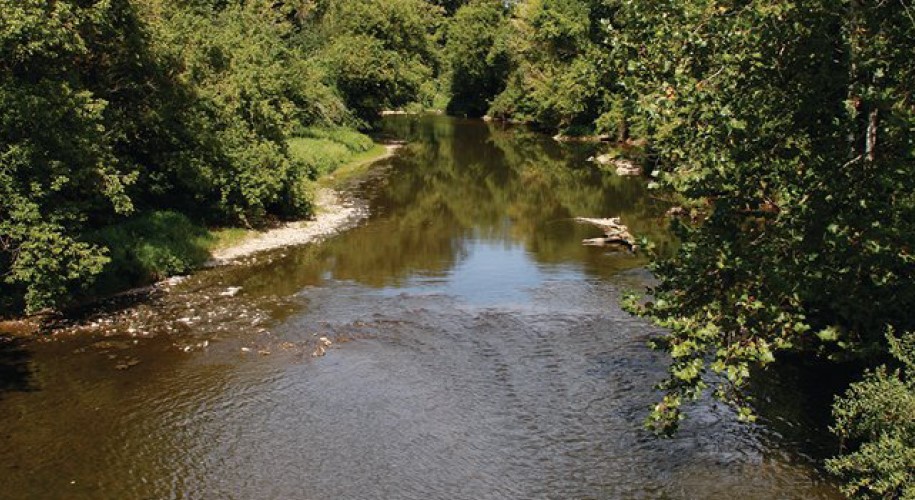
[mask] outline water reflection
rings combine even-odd
[[[634,232],[669,246],[661,206],[649,197],[643,180],[606,175],[584,160],[593,153],[587,146],[564,146],[526,131],[440,117],[398,117],[385,122],[388,134],[411,141],[401,154],[380,166],[387,173],[360,187],[374,215],[364,225],[322,244],[261,256],[248,265],[203,272],[151,302],[112,319],[93,333],[28,346],[28,373],[34,392],[0,392],[0,463],[7,467],[0,496],[42,498],[475,498],[835,498],[835,490],[799,453],[764,426],[740,426],[729,409],[709,403],[699,405],[676,439],[658,441],[640,426],[657,394],[651,386],[666,373],[663,358],[645,345],[658,330],[618,309],[621,289],[645,283],[642,257],[581,246],[580,239],[596,236],[597,230],[571,221],[575,216],[621,216]],[[334,342],[325,357],[311,357],[315,341],[324,336]],[[225,295],[227,287],[241,287],[241,293]]]
[[[648,237],[663,250],[674,244],[665,230],[664,205],[651,199],[644,180],[616,176],[600,170],[585,160],[595,151],[592,145],[562,145],[544,136],[518,129],[438,117],[397,117],[386,121],[386,133],[410,142],[388,166],[390,174],[358,189],[370,200],[373,214],[369,223],[325,244],[320,250],[304,248],[283,259],[257,269],[256,280],[264,288],[291,295],[306,285],[316,285],[324,278],[355,281],[371,287],[391,287],[405,284],[411,276],[445,276],[473,253],[470,248],[487,249],[477,243],[500,244],[528,253],[534,262],[547,266],[566,264],[581,268],[589,275],[608,277],[645,264],[644,258],[581,246],[581,239],[599,236],[598,229],[573,222],[574,217],[620,216],[636,235]]]

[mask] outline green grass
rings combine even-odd
[[[310,127],[303,130],[300,136],[301,138],[324,139],[343,145],[351,152],[362,152],[371,149],[374,143],[370,137],[351,129],[343,128],[326,128]]]
[[[308,169],[313,180],[334,171],[355,154],[344,145],[327,139],[313,138],[295,138],[288,141],[290,156],[293,160],[302,164]]]
[[[105,267],[94,285],[93,295],[104,295],[151,283],[169,276],[186,273],[198,268],[211,257],[206,242],[210,236],[208,230],[194,223],[185,215],[172,211],[155,211],[138,216],[117,224],[105,227],[89,235],[87,239],[108,248],[110,261]]]
[[[338,128],[331,129],[309,128],[303,131],[301,136],[288,141],[290,157],[306,167],[310,172],[313,180],[317,180],[320,186],[331,187],[341,184],[340,183],[364,172],[366,166],[386,153],[385,147],[374,143],[368,136],[348,129]]]
[[[210,254],[239,244],[257,234],[259,231],[244,228],[231,227],[227,228],[220,228],[208,229],[205,236],[199,241],[207,250]]]
[[[357,154],[353,155],[347,163],[336,168],[334,171],[327,174],[318,179],[318,184],[323,187],[337,187],[356,177],[362,175],[374,161],[379,159],[387,154],[387,147],[376,143],[370,150]]]

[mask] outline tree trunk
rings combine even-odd
[[[865,152],[868,161],[873,162],[876,160],[876,152],[878,137],[879,113],[879,109],[875,109],[870,112],[869,116],[866,139],[866,147]]]

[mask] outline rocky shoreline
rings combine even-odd
[[[239,259],[262,252],[286,247],[302,245],[315,242],[355,226],[370,215],[366,202],[323,187],[318,191],[315,202],[317,216],[312,220],[292,222],[272,229],[227,248],[214,251],[212,260],[206,265],[210,267],[231,264]]]

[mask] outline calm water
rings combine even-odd
[[[709,403],[698,404],[678,437],[659,441],[640,428],[649,407],[658,397],[651,386],[665,374],[664,358],[645,347],[657,329],[620,311],[617,301],[624,290],[643,288],[649,278],[642,259],[581,246],[580,239],[599,236],[598,230],[571,222],[572,216],[622,216],[635,232],[665,244],[663,206],[652,200],[642,180],[603,175],[587,162],[588,147],[565,147],[532,133],[439,117],[399,117],[386,121],[387,133],[411,142],[397,157],[379,164],[376,176],[358,189],[370,202],[374,213],[366,224],[322,244],[257,257],[245,265],[202,273],[131,309],[90,320],[84,327],[32,344],[0,343],[0,498],[464,499],[509,498],[834,498],[835,492],[804,457],[803,431],[803,411],[789,408],[775,412],[770,424],[749,427],[736,424],[729,410]],[[322,358],[312,356],[322,335],[335,342]],[[242,287],[237,295],[224,294],[229,287]]]

